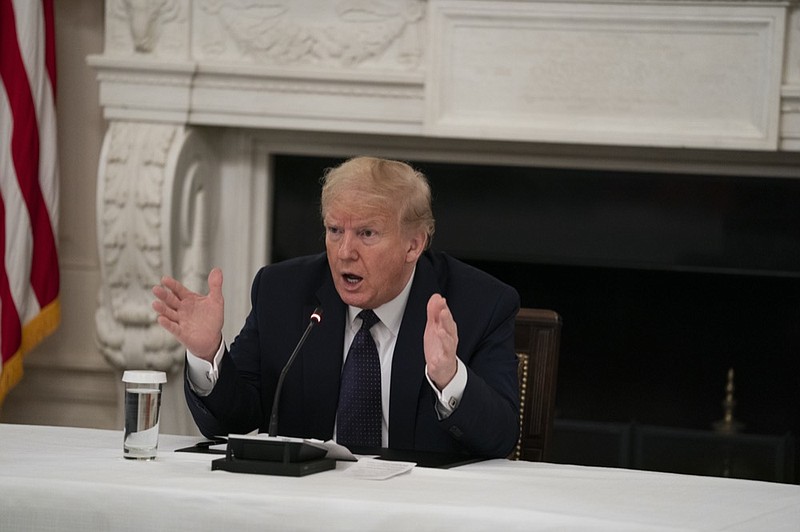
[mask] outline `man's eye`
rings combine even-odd
[[[373,238],[377,236],[377,232],[373,230],[369,229],[365,229],[361,231],[361,236],[365,238]]]

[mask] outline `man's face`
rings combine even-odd
[[[359,204],[359,193],[355,191],[345,191],[330,204],[324,220],[327,256],[336,289],[342,299],[346,304],[361,308],[373,309],[389,301],[398,295],[408,281],[425,242],[424,232],[416,234],[401,229],[398,212],[366,208]]]

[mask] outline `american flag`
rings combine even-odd
[[[0,406],[8,392],[22,378],[22,358],[44,338],[55,330],[60,320],[59,293],[59,273],[56,241],[58,214],[58,178],[56,150],[55,103],[56,81],[53,0],[0,0],[0,162],[0,310]]]

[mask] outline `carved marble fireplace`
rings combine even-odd
[[[114,368],[157,368],[173,372],[169,392],[179,404],[182,349],[154,322],[150,290],[163,274],[171,274],[202,291],[209,267],[219,265],[225,273],[226,338],[233,339],[248,310],[249,284],[257,268],[271,259],[273,156],[279,154],[336,157],[371,154],[418,161],[548,167],[800,178],[800,7],[795,0],[269,0],[106,0],[105,53],[87,58],[98,74],[101,101],[108,126],[98,172],[97,215],[102,284],[96,316],[97,340],[103,353]],[[183,413],[170,431],[191,431],[191,420]]]

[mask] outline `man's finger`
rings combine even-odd
[[[187,288],[177,280],[173,278],[168,276],[164,276],[161,281],[161,285],[171,292],[176,296],[179,301],[193,294],[193,292]]]
[[[170,333],[177,338],[180,338],[179,334],[180,332],[180,326],[176,323],[168,319],[164,315],[159,315],[157,319],[158,323],[162,327]]]
[[[427,314],[428,320],[438,325],[439,321],[441,318],[441,313],[442,309],[446,308],[446,304],[444,299],[441,295],[437,293],[432,295],[429,300],[427,306]]]
[[[456,337],[457,335],[457,326],[450,310],[445,303],[445,306],[441,313],[440,320],[443,327],[446,331],[449,336]]]
[[[178,298],[168,289],[161,285],[157,285],[153,287],[152,291],[156,298],[166,307],[175,308],[179,302]]]
[[[159,300],[155,300],[151,305],[158,315],[164,317],[168,320],[172,322],[178,322],[178,314],[177,310],[169,307]]]

